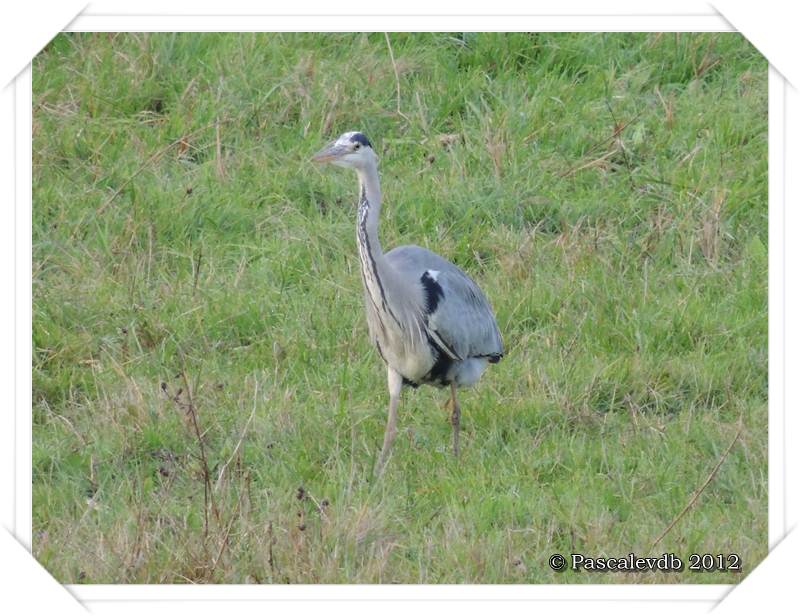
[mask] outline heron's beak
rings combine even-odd
[[[317,163],[322,163],[329,162],[336,159],[345,154],[348,150],[346,146],[336,144],[336,142],[332,142],[313,156],[311,160]]]

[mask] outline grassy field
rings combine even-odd
[[[60,581],[76,583],[369,583],[736,582],[767,553],[767,63],[739,34],[392,34],[393,64],[384,34],[61,34],[33,62],[33,553]],[[384,366],[368,344],[355,242],[355,179],[351,173],[316,167],[308,159],[326,141],[351,128],[366,132],[380,156],[385,203],[380,230],[385,248],[411,242],[432,248],[472,273],[495,307],[508,356],[463,394],[461,459],[452,458],[443,390],[405,390],[395,450],[382,481],[371,476],[383,434],[387,401]],[[551,553],[622,556],[735,552],[742,557],[742,573],[554,573],[547,564]]]

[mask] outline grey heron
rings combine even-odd
[[[503,344],[491,306],[477,284],[458,267],[432,251],[415,245],[400,246],[384,253],[377,235],[381,198],[376,155],[368,139],[360,132],[347,132],[314,155],[312,161],[354,169],[358,177],[359,189],[356,235],[364,291],[367,322],[371,341],[387,366],[389,401],[388,418],[382,448],[375,472],[381,474],[388,458],[397,429],[397,413],[402,386],[426,384],[450,388],[451,421],[453,432],[453,451],[456,457],[459,453],[460,407],[457,398],[457,387],[470,387],[479,379],[489,363],[497,363],[503,356]]]

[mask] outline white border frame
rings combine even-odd
[[[15,137],[16,162],[15,167],[15,228],[16,234],[15,277],[16,327],[15,350],[16,359],[15,386],[16,419],[15,424],[16,474],[15,486],[16,490],[14,525],[15,536],[30,552],[32,542],[32,372],[26,368],[32,366],[32,239],[31,235],[32,215],[32,115],[31,64],[18,75],[14,83],[16,124]]]
[[[786,184],[786,104],[788,85],[785,80],[771,65],[769,69],[768,170],[769,215],[768,232],[769,241],[768,284],[768,350],[769,372],[768,431],[768,541],[770,550],[787,535],[786,450],[786,379],[785,308]]]
[[[66,31],[315,31],[439,31],[443,30],[504,31],[536,30],[545,31],[733,31],[731,24],[717,14],[653,15],[521,15],[507,16],[379,15],[363,16],[251,15],[247,16],[106,14],[87,11],[70,24]],[[557,601],[568,600],[676,601],[708,604],[718,601],[734,587],[730,585],[601,585],[426,586],[314,585],[292,586],[209,586],[67,585],[68,590],[81,601],[95,604],[142,599],[171,602],[181,600],[367,600],[408,599],[410,592],[416,599]],[[769,98],[769,325],[770,398],[769,405],[769,544],[771,548],[786,535],[785,408],[785,212],[786,84],[783,78],[770,66]],[[31,544],[31,373],[23,368],[31,366],[31,235],[31,65],[13,83],[16,118],[15,151],[17,163],[15,177],[15,231],[16,411],[15,432],[16,450],[15,497],[14,535],[29,549]]]

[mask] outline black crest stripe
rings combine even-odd
[[[354,143],[358,143],[364,146],[372,146],[367,138],[363,133],[357,132],[350,137],[350,141]]]

